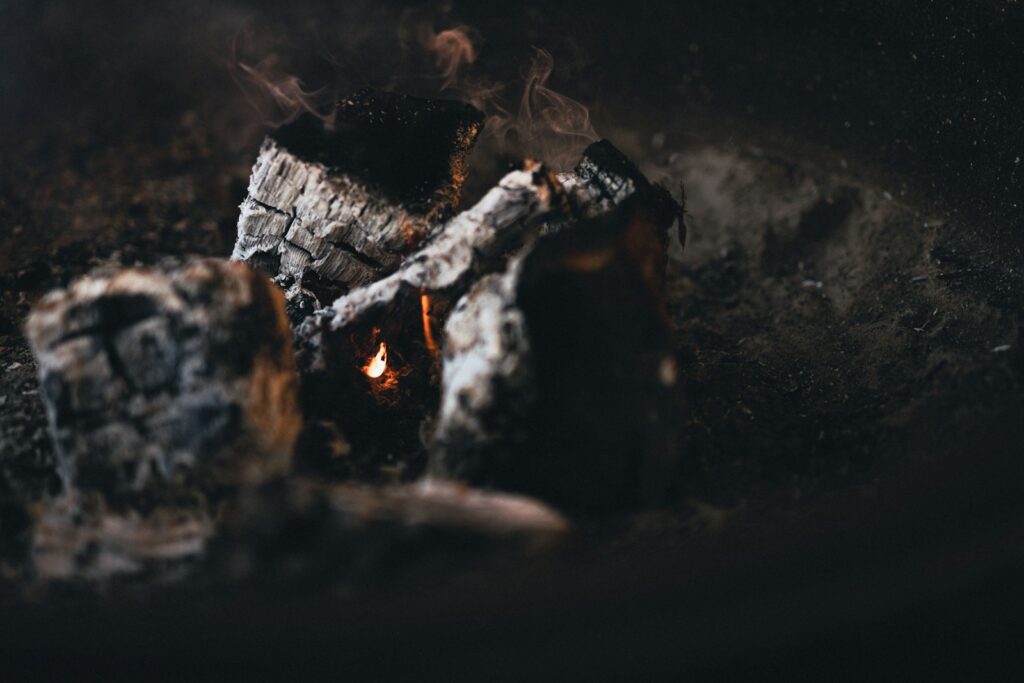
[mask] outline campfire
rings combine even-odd
[[[766,671],[892,678],[939,661],[946,671],[1002,670],[1015,645],[1024,428],[1024,139],[1020,3],[515,3],[289,2],[79,3],[5,2],[0,73],[0,285],[0,679],[148,678],[281,677],[312,669],[376,680],[532,678],[763,678]]]
[[[419,524],[484,537],[539,539],[561,535],[575,512],[619,508],[659,499],[663,482],[678,456],[683,412],[664,299],[664,274],[671,227],[682,224],[682,208],[665,189],[651,183],[607,140],[592,143],[572,170],[560,173],[538,160],[524,160],[468,210],[457,210],[470,152],[484,117],[469,104],[364,90],[340,101],[328,117],[305,115],[269,133],[259,151],[240,212],[232,258],[168,261],[155,267],[98,271],[44,298],[26,323],[67,494],[40,514],[34,545],[37,570],[46,577],[103,576],[205,557],[214,539],[214,557],[237,555],[263,529],[306,517],[322,505],[346,522],[329,545],[350,541],[352,527]]]

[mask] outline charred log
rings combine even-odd
[[[71,582],[82,581],[104,582],[121,578],[137,581],[146,579],[161,580],[182,576],[200,564],[208,541],[214,534],[214,520],[202,506],[160,506],[143,511],[132,509],[125,510],[112,507],[99,495],[69,495],[46,507],[38,509],[32,544],[32,568],[36,578],[45,581]]]
[[[574,208],[573,216],[576,220],[597,217],[612,211],[632,197],[666,212],[673,212],[677,220],[681,218],[683,207],[675,203],[664,189],[650,182],[631,161],[608,140],[601,140],[588,146],[572,172],[559,174],[559,180],[571,198]],[[552,222],[543,229],[545,234],[556,232],[571,224]],[[659,232],[663,239],[667,239],[667,228]],[[684,240],[680,232],[680,242]]]
[[[308,318],[296,331],[299,365],[303,378],[303,399],[307,414],[337,420],[358,451],[385,449],[408,453],[420,451],[419,427],[424,415],[431,413],[436,397],[436,334],[446,309],[480,273],[498,267],[509,245],[521,244],[525,234],[536,232],[545,220],[566,215],[566,197],[553,174],[534,164],[525,170],[513,172],[471,209],[448,221],[424,247],[407,259],[395,273],[337,299],[332,306]],[[369,366],[375,358],[384,362],[377,373]],[[376,426],[367,430],[366,423],[371,416]],[[384,439],[379,425],[385,425]]]
[[[430,472],[528,493],[573,508],[616,507],[659,496],[659,483],[677,455],[684,415],[662,289],[667,231],[679,209],[666,196],[656,203],[636,194],[612,212],[540,239],[512,261],[506,272],[481,279],[457,304],[445,328],[441,405],[431,448]]]
[[[210,259],[123,271],[112,275],[96,273],[44,298],[32,312],[25,328],[39,367],[40,383],[52,434],[67,478],[79,489],[100,491],[112,499],[144,491],[149,494],[190,483],[233,484],[263,479],[287,471],[300,422],[294,361],[281,293],[270,281],[243,264]]]
[[[246,261],[271,275],[302,284],[326,304],[345,291],[374,281],[392,271],[458,203],[467,157],[482,123],[482,114],[467,104],[448,101],[433,101],[389,93],[364,90],[341,102],[328,123],[308,114],[268,135],[250,177],[249,192],[242,206],[233,258]]]

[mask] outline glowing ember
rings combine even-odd
[[[384,373],[387,366],[387,349],[385,343],[381,342],[380,346],[375,356],[369,360],[363,371],[367,376],[374,379],[378,378]]]
[[[425,342],[431,353],[437,354],[438,349],[437,345],[433,337],[429,312],[430,312],[430,302],[429,297],[425,294],[421,294],[421,300],[422,320]]]

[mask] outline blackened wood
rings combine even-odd
[[[251,174],[248,195],[242,204],[233,258],[245,260],[271,274],[302,283],[326,304],[340,293],[376,280],[392,271],[457,204],[469,151],[483,122],[480,112],[460,102],[428,100],[401,95],[364,90],[341,102],[329,123],[308,114],[268,135]]]
[[[625,156],[606,140],[591,144],[572,173],[560,174],[556,179],[537,165],[508,175],[474,207],[446,223],[422,249],[409,256],[396,273],[339,298],[328,308],[307,319],[297,332],[302,352],[312,352],[306,360],[307,367],[319,366],[322,333],[358,329],[369,317],[384,325],[382,311],[408,324],[408,316],[392,315],[401,310],[420,310],[424,294],[429,297],[434,308],[442,308],[462,293],[472,279],[504,264],[500,257],[529,243],[538,233],[553,234],[579,220],[605,214],[635,195],[648,209],[675,217],[681,209],[662,188],[652,185]],[[390,325],[389,333],[408,333],[415,325]],[[667,244],[667,228],[658,231],[658,238]]]
[[[286,471],[300,423],[294,358],[281,293],[267,278],[241,263],[209,259],[86,276],[67,289],[48,294],[32,311],[25,329],[38,364],[40,383],[52,433],[66,476],[79,489],[100,491],[113,498],[141,491],[150,492],[198,481],[221,484],[260,480]]]
[[[506,271],[481,279],[456,305],[445,327],[441,404],[431,448],[430,472],[526,492],[563,505],[579,508],[617,507],[658,497],[660,485],[676,457],[685,416],[662,291],[665,234],[677,214],[676,207],[635,194],[611,212],[540,239],[511,261]]]
[[[614,210],[628,199],[634,196],[654,210],[674,214],[679,230],[680,243],[685,243],[683,228],[683,206],[673,200],[665,189],[649,181],[632,161],[607,140],[601,140],[588,146],[572,172],[559,174],[559,179],[566,190],[573,204],[573,219],[578,220],[600,216]],[[544,233],[549,234],[571,225],[572,221],[564,222],[552,222],[545,226]],[[660,238],[668,240],[668,228],[659,231]]]

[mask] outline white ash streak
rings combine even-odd
[[[317,314],[328,319],[331,329],[342,328],[369,308],[392,301],[402,287],[438,291],[451,287],[466,273],[472,269],[480,254],[495,253],[501,249],[506,237],[522,238],[521,230],[525,223],[544,218],[560,207],[558,201],[562,196],[560,189],[543,168],[535,166],[509,173],[473,207],[447,222],[424,247],[406,260],[396,272],[365,287],[353,291],[339,298],[328,308]]]

